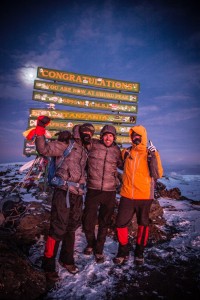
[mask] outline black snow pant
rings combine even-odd
[[[138,225],[138,229],[136,241],[135,255],[143,254],[144,249],[147,243],[149,234],[149,216],[151,205],[153,201],[152,199],[146,200],[133,200],[125,197],[121,197],[116,220],[117,233],[119,242],[118,256],[124,256],[128,255],[129,250],[128,249],[128,227],[135,213]]]
[[[82,196],[69,193],[70,208],[67,207],[66,201],[67,191],[59,189],[55,189],[52,201],[51,214],[49,235],[46,242],[44,255],[43,268],[47,271],[55,271],[55,260],[59,246],[60,241],[62,241],[62,244],[59,259],[62,263],[69,264],[74,264],[74,253],[75,233],[76,229],[81,225],[82,212],[83,206],[83,201]]]
[[[96,254],[102,254],[109,226],[111,222],[111,218],[114,212],[116,201],[116,191],[103,191],[91,189],[88,189],[86,194],[85,205],[83,216],[83,230],[84,230],[87,242],[87,246],[93,248]],[[98,232],[95,236],[95,226],[98,222]]]

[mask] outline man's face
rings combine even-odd
[[[141,135],[140,135],[133,131],[131,135],[132,142],[136,145],[140,144],[141,142]]]
[[[84,143],[85,144],[89,144],[91,140],[92,134],[90,131],[85,131],[80,134],[83,144]]]
[[[106,147],[110,147],[112,144],[114,140],[114,138],[113,134],[109,133],[105,133],[103,136],[102,141],[103,139],[103,142]]]

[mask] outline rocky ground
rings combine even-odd
[[[20,204],[17,210],[21,209],[22,215],[20,219],[14,221],[5,219],[0,228],[0,299],[44,299],[46,292],[46,280],[43,271],[34,266],[29,259],[30,251],[31,246],[38,243],[41,238],[46,239],[48,231],[50,214],[51,198],[52,193],[49,190],[49,196],[44,199],[41,203],[31,202],[27,204],[20,202],[20,195],[15,193],[6,198]],[[152,293],[158,282],[162,281],[161,288],[168,299],[175,299],[181,297],[180,299],[189,299],[192,293],[195,292],[192,299],[193,300],[197,299],[195,294],[199,292],[199,285],[192,279],[197,276],[199,266],[191,257],[191,261],[186,261],[184,266],[182,262],[174,264],[172,260],[166,262],[158,272],[158,268],[149,278],[147,270],[141,268],[138,272],[138,276],[144,286],[145,293],[144,298],[139,294],[134,281],[130,282],[125,275],[118,279],[118,283],[115,288],[115,296],[108,292],[107,299],[133,299],[132,295],[135,295],[134,299],[157,299]],[[166,222],[163,216],[163,210],[156,199],[162,196],[179,200],[184,198],[181,194],[178,188],[169,191],[159,182],[155,194],[155,199],[152,206],[150,216],[151,223],[150,228],[149,246],[157,244],[158,245],[171,239],[176,233],[176,228],[163,231],[163,227],[166,227]],[[137,227],[135,218],[130,227],[130,243],[134,244]],[[115,220],[116,212],[114,213],[112,221],[112,225],[109,231],[109,236],[116,240],[115,225]],[[168,285],[168,276],[173,277],[175,283],[174,287]],[[42,185],[33,190],[33,193],[41,193],[43,188]],[[187,283],[189,290],[188,296],[184,294],[184,287]],[[152,253],[150,258],[159,262],[159,258]],[[31,194],[31,187],[27,186],[27,191]],[[121,291],[126,287],[126,291],[123,295]],[[192,281],[187,281],[189,277]],[[117,202],[116,203],[116,210],[117,212]],[[17,183],[13,182],[13,186]]]

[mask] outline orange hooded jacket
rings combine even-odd
[[[129,132],[130,137],[133,131],[140,135],[141,135],[141,143],[138,145],[133,144],[128,155],[125,160],[121,191],[120,192],[121,196],[134,200],[145,200],[154,199],[154,184],[155,184],[154,180],[150,175],[148,164],[147,135],[146,129],[140,125],[136,125],[131,128]],[[158,171],[161,178],[163,174],[163,170],[159,153],[157,150],[155,153],[158,169]],[[125,152],[128,150],[124,149],[122,152],[122,158],[124,159]]]

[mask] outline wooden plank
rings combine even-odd
[[[53,129],[58,131],[69,130],[71,131],[73,127],[74,126],[78,124],[83,124],[84,122],[69,120],[64,120],[66,121],[60,120],[51,120],[50,124],[47,127],[48,131],[49,130]],[[132,126],[133,125],[126,126],[114,125],[118,134],[120,134],[129,135],[129,131]],[[92,122],[93,125],[96,133],[99,133],[105,124],[106,123],[98,123]],[[37,123],[37,119],[33,118],[29,118],[28,123],[28,128],[31,128],[36,127]]]
[[[63,105],[76,107],[83,108],[87,108],[99,110],[118,111],[137,113],[137,105],[127,105],[112,103],[95,101],[93,100],[86,100],[74,98],[57,96],[53,94],[50,94],[38,92],[33,92],[33,100],[48,103],[61,104]]]
[[[105,114],[83,112],[73,111],[55,110],[45,109],[30,109],[30,117],[37,117],[41,115],[44,115],[49,117],[52,119],[60,119],[67,120],[65,119],[74,120],[78,120],[86,122],[90,122],[94,121],[107,123],[120,123],[135,124],[136,122],[136,118],[138,118],[134,115],[129,114],[125,115],[117,114],[109,114],[103,113]]]
[[[138,100],[138,95],[116,92],[112,91],[107,91],[94,89],[90,89],[81,87],[67,85],[50,82],[39,80],[35,80],[34,83],[34,89],[40,90],[51,91],[55,93],[61,93],[73,95],[80,96],[105,99],[107,100],[131,102],[137,102]],[[53,95],[57,98],[58,96]],[[62,101],[62,99],[59,100]]]
[[[140,84],[138,82],[134,82],[118,80],[107,78],[105,78],[94,76],[83,74],[79,74],[71,72],[57,70],[53,69],[49,69],[42,67],[38,67],[37,72],[37,77],[39,78],[56,81],[67,82],[71,82],[69,83],[84,85],[93,86],[106,89],[112,89],[116,90],[134,92],[139,92],[140,88]]]

